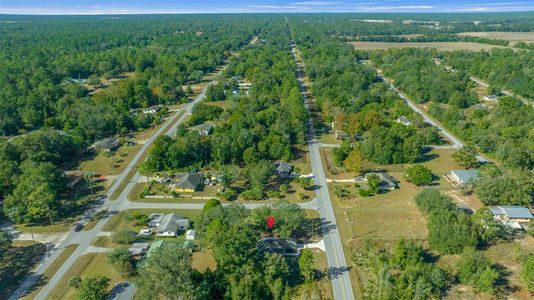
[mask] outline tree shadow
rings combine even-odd
[[[510,279],[512,272],[510,271],[504,266],[497,263],[492,265],[500,275],[496,283],[496,294],[500,297],[505,298],[515,292],[519,291],[521,288],[511,282]]]
[[[438,158],[439,156],[439,154],[433,153],[423,153],[425,154],[421,155],[417,161],[417,163],[423,163],[431,161]]]
[[[19,247],[12,247],[6,251],[5,256],[0,262],[0,282],[1,300],[5,296],[6,298],[15,291],[26,277],[28,275],[32,275],[31,270],[38,264],[45,253],[46,249],[46,245],[41,243],[38,243]]]

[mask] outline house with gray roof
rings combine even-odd
[[[147,108],[144,108],[143,111],[144,114],[154,114],[160,111],[162,107],[161,105],[154,105]]]
[[[463,186],[467,184],[475,182],[479,177],[481,173],[477,170],[471,169],[473,170],[451,170],[450,174],[448,174],[444,177],[454,186]]]
[[[394,190],[399,187],[398,186],[398,181],[393,177],[386,173],[381,172],[378,172],[374,173],[367,173],[365,176],[365,181],[367,181],[369,176],[371,175],[375,175],[379,177],[380,181],[378,188],[380,190]]]
[[[287,238],[270,237],[266,237],[261,239],[258,243],[258,250],[261,252],[266,252],[275,253],[279,254],[283,256],[298,256],[300,253],[297,243],[293,239]]]
[[[201,183],[203,183],[202,177],[202,173],[182,173],[176,175],[176,179],[171,185],[175,190],[177,192],[193,192],[198,191],[201,187]]]
[[[402,124],[406,126],[408,126],[412,124],[408,119],[406,116],[401,116],[397,118],[397,122]]]
[[[110,152],[116,149],[120,146],[119,141],[117,137],[110,137],[112,138],[108,138],[95,142],[90,148],[90,150],[101,151]]]
[[[523,207],[519,206],[496,206],[496,207],[489,208],[495,219],[500,221],[506,226],[510,227],[514,229],[522,229],[527,228],[529,223],[534,217],[528,208]]]
[[[275,162],[274,165],[276,175],[281,178],[288,178],[291,174],[293,170],[293,166],[286,162]]]
[[[147,252],[149,247],[149,243],[133,243],[131,247],[129,249],[130,253],[134,256],[142,256]]]
[[[213,130],[214,126],[209,123],[206,122],[195,126],[190,127],[190,130],[197,131],[200,135],[205,136],[207,136],[211,134]]]
[[[165,214],[161,219],[156,229],[156,236],[173,237],[180,231],[188,230],[190,226],[190,221],[187,219],[174,213],[169,214]]]

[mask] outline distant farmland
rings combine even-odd
[[[534,42],[534,32],[464,32],[457,35],[462,36],[482,37],[486,38],[506,40],[513,42],[518,42],[522,41],[527,43]]]
[[[441,51],[445,51],[466,50],[475,51],[488,50],[494,48],[505,48],[505,47],[493,45],[476,43],[468,42],[350,42],[356,49],[365,50],[376,50],[396,48],[435,48]]]

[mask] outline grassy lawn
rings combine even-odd
[[[73,221],[71,220],[67,220],[59,222],[50,225],[27,224],[17,224],[13,226],[20,231],[26,233],[63,233],[68,231],[71,229]]]
[[[27,275],[34,269],[44,253],[46,248],[44,244],[38,243],[35,244],[31,241],[14,241],[11,248],[7,250],[4,257],[0,261],[0,298],[7,297],[13,293],[18,287]]]
[[[80,171],[94,172],[98,174],[107,175],[117,175],[123,172],[126,167],[130,162],[142,146],[141,144],[137,144],[132,146],[123,145],[113,153],[111,155],[106,153],[101,152],[92,157],[92,159],[86,160],[81,162],[79,168]]]
[[[311,173],[311,166],[309,158],[308,150],[306,145],[297,145],[293,147],[293,151],[295,156],[295,159],[289,162],[290,164],[294,166],[295,172],[306,175]]]
[[[192,255],[192,267],[197,270],[201,272],[203,272],[207,270],[208,269],[212,271],[214,271],[217,269],[217,265],[215,260],[211,252],[211,250],[207,249],[203,249],[202,251],[198,252],[194,252]]]
[[[110,290],[117,283],[122,281],[124,279],[114,270],[115,269],[106,262],[106,253],[90,253],[82,256],[76,261],[72,267],[68,270],[48,296],[49,299],[77,299],[77,292],[68,286],[68,281],[74,276],[80,276],[82,279],[88,277],[100,275],[105,276],[111,279],[109,287]]]

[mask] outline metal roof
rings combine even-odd
[[[451,173],[452,173],[458,177],[462,183],[465,183],[476,180],[479,176],[479,171],[477,170],[452,170]]]
[[[530,211],[527,208],[519,206],[498,206],[490,209],[493,214],[496,215],[505,215],[509,217],[509,218],[518,219],[530,219],[534,218]]]

